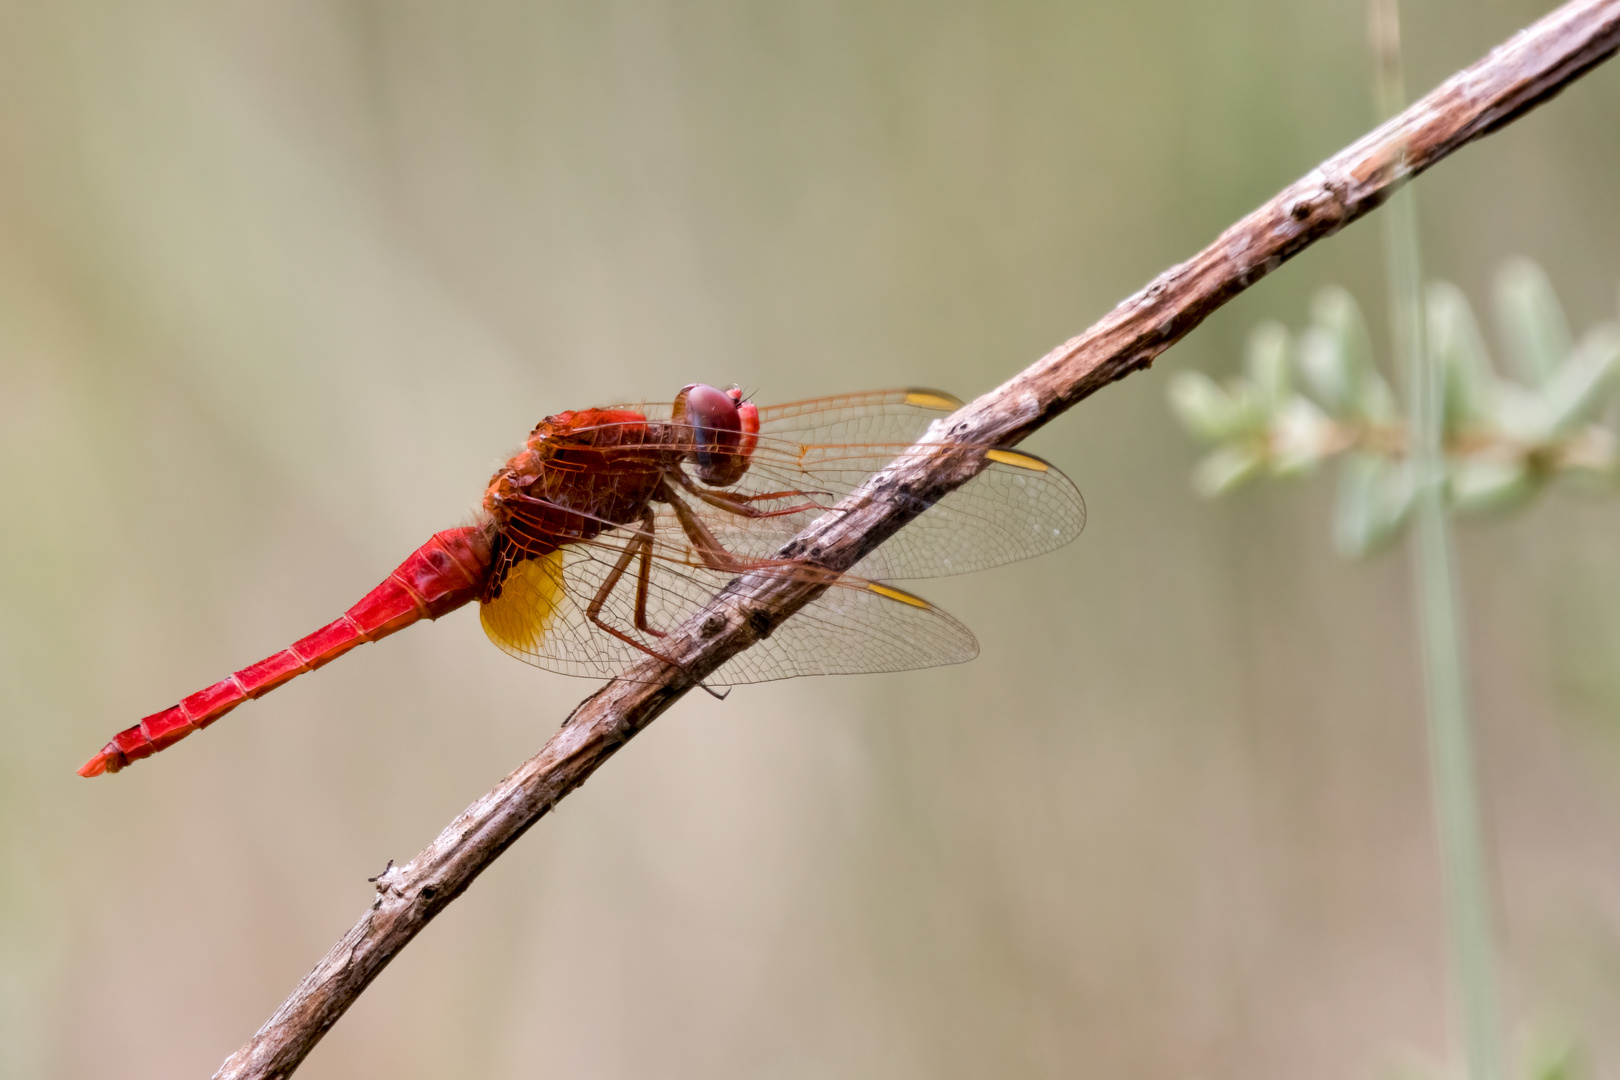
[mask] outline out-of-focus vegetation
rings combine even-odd
[[[1524,1039],[1512,1077],[1516,1080],[1582,1080],[1590,1075],[1590,1063],[1586,1061],[1578,1044],[1566,1035],[1557,1035],[1546,1032],[1532,1032]],[[1456,1069],[1418,1055],[1409,1055],[1386,1073],[1388,1080],[1449,1080],[1462,1074]]]
[[[1445,501],[1460,512],[1497,511],[1523,504],[1554,477],[1614,490],[1620,474],[1620,321],[1600,321],[1576,342],[1553,289],[1539,265],[1523,259],[1504,264],[1497,278],[1496,311],[1511,378],[1496,373],[1470,304],[1457,286],[1437,281],[1427,290],[1427,347],[1444,372],[1443,443],[1446,459]],[[1171,402],[1186,428],[1217,446],[1197,467],[1193,484],[1204,495],[1217,496],[1261,472],[1283,477],[1309,473],[1328,459],[1341,458],[1334,534],[1341,552],[1366,556],[1397,536],[1414,503],[1409,424],[1378,365],[1361,310],[1346,289],[1324,288],[1313,301],[1311,326],[1296,339],[1281,323],[1264,322],[1250,335],[1243,374],[1222,385],[1199,371],[1177,372],[1170,386]]]
[[[1342,288],[1323,289],[1313,305],[1313,323],[1296,344],[1281,324],[1265,323],[1250,335],[1245,374],[1222,386],[1197,371],[1174,375],[1169,398],[1185,427],[1217,446],[1195,471],[1194,483],[1207,497],[1222,494],[1263,470],[1284,477],[1310,472],[1328,458],[1342,456],[1335,534],[1341,552],[1362,557],[1390,542],[1409,518],[1417,518],[1413,563],[1422,638],[1417,654],[1429,692],[1429,739],[1451,965],[1450,995],[1458,1021],[1462,1073],[1477,1080],[1506,1077],[1494,930],[1469,709],[1467,666],[1446,513],[1521,505],[1554,474],[1614,483],[1620,476],[1614,399],[1620,383],[1620,323],[1602,323],[1576,345],[1552,287],[1539,267],[1524,259],[1506,264],[1498,276],[1497,303],[1501,328],[1522,383],[1495,375],[1470,307],[1455,285],[1436,283],[1423,298],[1416,276],[1417,227],[1406,202],[1388,230],[1392,255],[1410,257],[1401,270],[1409,325],[1403,364],[1412,406],[1406,416],[1375,363],[1365,319],[1352,297]],[[1531,1067],[1528,1075],[1568,1075],[1575,1059],[1567,1053]],[[1313,396],[1294,390],[1301,375]]]
[[[364,647],[119,776],[84,782],[72,770],[115,731],[332,619],[435,530],[462,521],[492,470],[543,414],[735,380],[766,402],[875,386],[936,385],[970,396],[1017,371],[1372,125],[1361,4],[735,3],[0,0],[0,972],[0,1076],[65,1078],[207,1076],[364,909],[384,860],[406,858],[547,736],[591,685],[526,668],[489,647],[470,612]],[[1317,246],[1220,313],[1168,356],[1047,428],[1029,447],[1077,478],[1092,513],[1081,541],[1042,560],[919,589],[974,627],[983,655],[960,669],[739,688],[727,701],[684,700],[512,850],[388,970],[299,1072],[302,1077],[1201,1075],[1370,1077],[1406,1046],[1433,1058],[1446,1047],[1437,880],[1406,574],[1398,559],[1347,565],[1320,541],[1328,491],[1245,490],[1211,505],[1185,497],[1192,453],[1163,406],[1165,369],[1223,371],[1258,320],[1294,320],[1323,280],[1363,298],[1374,341],[1386,318],[1376,221]],[[1459,530],[1512,1014],[1567,1022],[1601,1077],[1620,1068],[1620,573],[1616,500],[1543,499],[1502,527]],[[1418,181],[1428,271],[1478,298],[1509,253],[1535,252],[1577,328],[1614,318],[1620,68],[1612,65]],[[1419,94],[1545,11],[1523,0],[1447,0],[1404,10],[1408,87]]]

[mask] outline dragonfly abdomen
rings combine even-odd
[[[423,618],[434,619],[482,595],[490,563],[490,543],[484,525],[441,531],[405,560],[390,576],[338,619],[279,652],[143,720],[120,733],[78,771],[86,777],[117,771],[134,761],[147,757],[212,723],[244,701],[257,698],[300,674],[316,669],[361,644],[387,636]]]

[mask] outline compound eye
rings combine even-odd
[[[693,427],[695,447],[701,465],[705,453],[734,451],[740,438],[741,424],[736,401],[727,393],[705,384],[695,384],[686,389],[687,422]]]
[[[691,446],[687,452],[699,479],[712,486],[724,486],[734,483],[746,472],[758,429],[757,412],[751,405],[739,406],[740,392],[725,392],[704,384],[693,384],[684,388],[676,399],[675,422],[688,426],[691,432]],[[746,418],[743,409],[751,410]]]

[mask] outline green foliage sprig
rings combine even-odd
[[[1314,299],[1309,327],[1297,337],[1274,321],[1258,325],[1249,338],[1244,373],[1222,385],[1199,372],[1178,372],[1170,386],[1170,404],[1189,431],[1215,445],[1194,473],[1194,485],[1204,496],[1216,496],[1263,472],[1280,477],[1307,473],[1332,457],[1340,460],[1335,540],[1344,553],[1364,557],[1399,535],[1411,509],[1414,489],[1408,459],[1408,421],[1392,388],[1378,369],[1365,321],[1354,299],[1343,288],[1329,287]],[[1557,475],[1613,486],[1620,472],[1620,322],[1602,322],[1574,341],[1561,305],[1541,267],[1525,258],[1505,263],[1496,279],[1496,316],[1511,378],[1494,370],[1470,305],[1456,285],[1434,282],[1426,293],[1428,346],[1445,373],[1444,433],[1447,505],[1463,512],[1520,506]]]

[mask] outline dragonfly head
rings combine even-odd
[[[735,483],[747,470],[757,441],[759,422],[757,405],[743,400],[742,389],[735,387],[725,392],[705,384],[691,384],[681,390],[674,402],[673,420],[676,427],[690,432],[691,444],[686,456],[694,463],[696,476],[709,486],[725,486]]]

